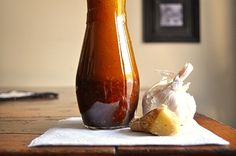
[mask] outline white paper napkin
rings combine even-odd
[[[138,132],[133,132],[128,128],[119,129],[113,130],[91,130],[84,127],[82,121],[81,117],[74,117],[63,120],[60,120],[58,124],[55,128],[50,129],[40,136],[34,139],[29,145],[29,147],[39,146],[56,145],[56,146],[61,145],[67,145],[76,146],[74,145],[83,146],[108,146],[129,145],[127,146],[136,145],[182,145],[180,146],[187,145],[204,145],[208,144],[221,145],[227,145],[230,143],[225,140],[214,134],[208,130],[202,127],[195,121],[191,125],[184,127],[182,132],[175,136],[155,136],[144,133]]]

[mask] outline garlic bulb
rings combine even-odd
[[[194,99],[187,91],[189,88],[190,83],[184,84],[183,81],[189,76],[193,69],[193,67],[190,63],[186,63],[183,69],[180,70],[178,74],[175,74],[171,72],[165,71],[160,72],[162,76],[162,80],[147,91],[144,95],[142,103],[143,111],[143,115],[158,107],[162,104],[164,104],[180,118],[181,124],[184,124],[188,122],[193,118],[196,111],[196,104]]]

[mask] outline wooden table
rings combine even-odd
[[[31,140],[40,135],[51,127],[53,127],[59,119],[75,116],[79,116],[78,106],[76,101],[75,90],[71,88],[62,88],[54,89],[47,88],[43,89],[29,89],[35,91],[54,91],[59,93],[59,99],[55,100],[34,100],[7,102],[0,102],[0,156],[5,155],[92,155],[144,155],[236,155],[236,131],[230,127],[202,115],[198,114],[195,117],[198,123],[231,143],[227,146],[217,146],[213,145],[209,146],[137,146],[97,147],[78,147],[80,146],[72,147],[42,147],[28,148],[27,146],[31,141]],[[138,109],[138,114],[140,114],[141,108]]]

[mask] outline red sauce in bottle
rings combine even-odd
[[[76,83],[76,89],[78,105],[85,125],[90,128],[102,128],[106,129],[124,127],[128,126],[129,123],[132,118],[137,107],[139,95],[139,76],[128,31],[127,27],[125,7],[126,0],[87,0],[88,4],[87,26],[84,41],[77,72]]]

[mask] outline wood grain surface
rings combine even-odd
[[[85,155],[160,155],[232,155],[236,155],[236,130],[228,126],[200,114],[196,114],[195,118],[199,124],[215,133],[231,143],[227,146],[214,146],[216,145],[206,146],[126,146],[96,147],[76,146],[72,147],[40,147],[28,148],[28,144],[34,139],[56,124],[58,120],[70,117],[80,116],[76,100],[75,91],[73,88],[27,88],[31,91],[53,91],[59,93],[59,98],[55,100],[32,100],[4,102],[0,102],[0,156],[5,155],[78,155],[80,156]],[[141,113],[140,102],[136,115],[140,115]],[[141,98],[143,93],[141,92]]]

